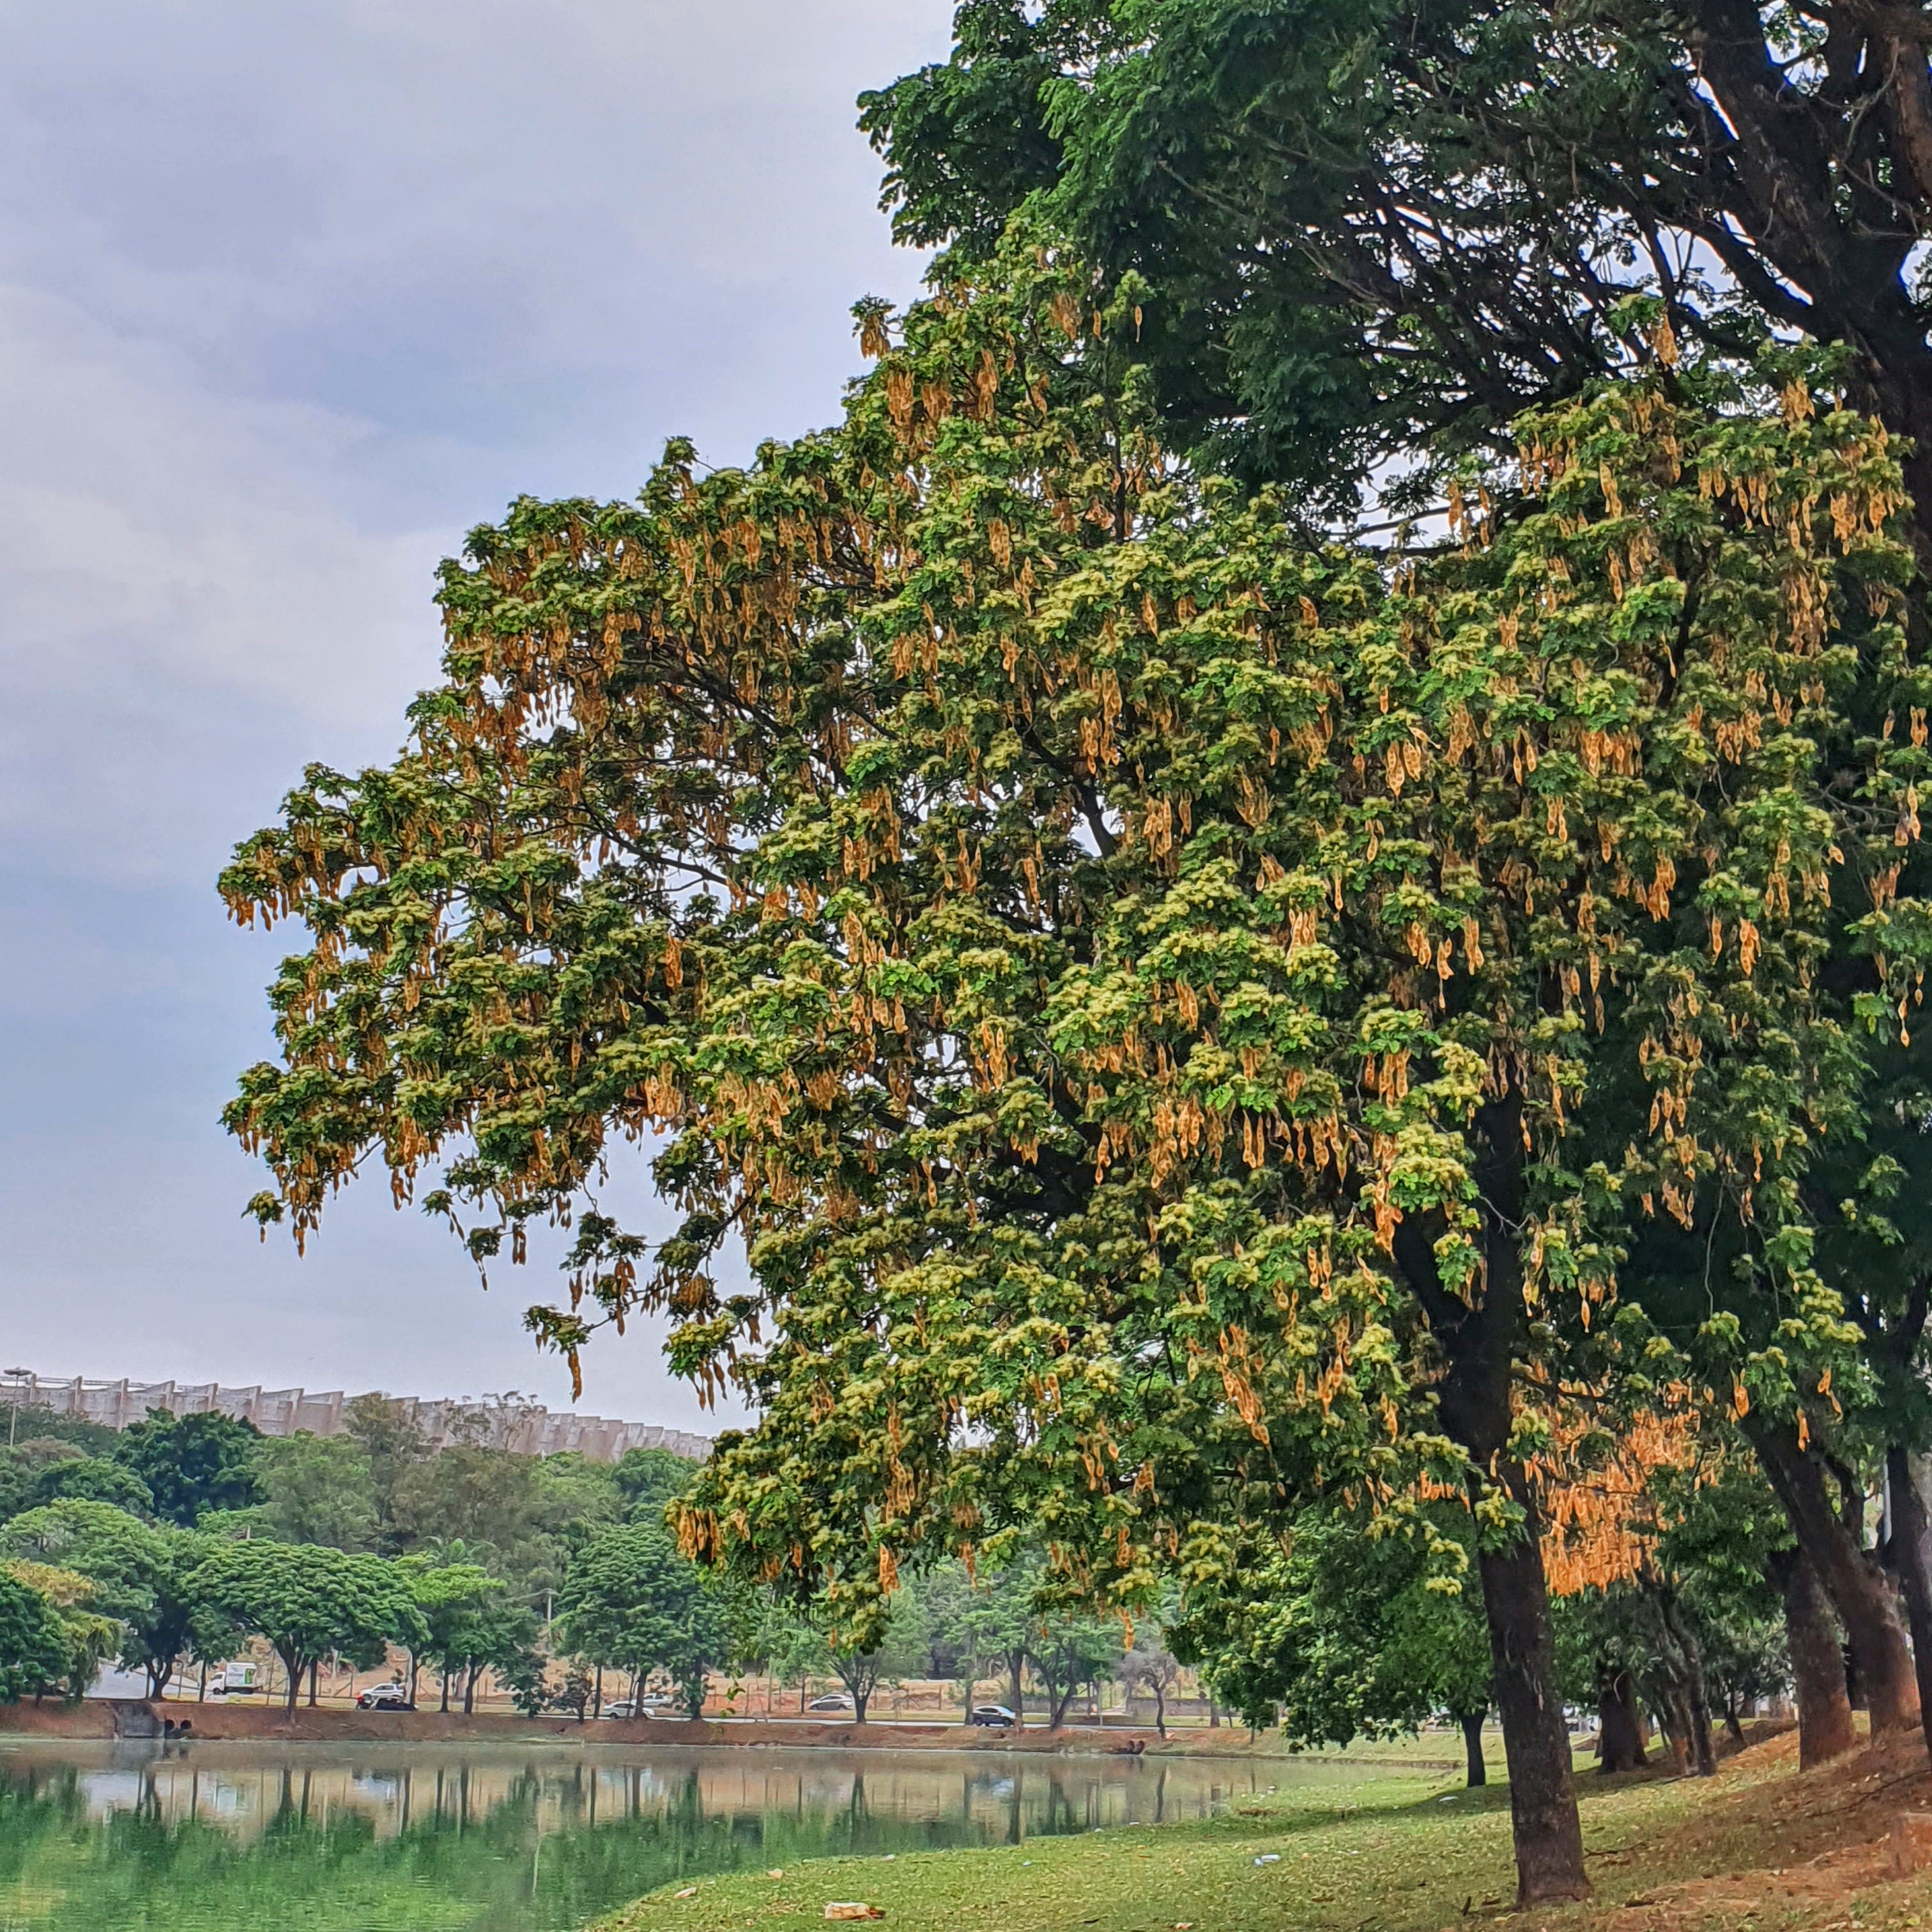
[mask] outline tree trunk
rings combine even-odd
[[[1715,1762],[1708,1699],[1700,1646],[1678,1612],[1676,1587],[1646,1574],[1643,1583],[1645,1594],[1652,1606],[1664,1642],[1660,1649],[1666,1659],[1676,1654],[1674,1690],[1689,1755],[1690,1768],[1700,1777],[1714,1774]]]
[[[1725,1699],[1724,1719],[1726,1735],[1739,1750],[1744,1747],[1747,1741],[1742,1725],[1736,1696],[1727,1692]]]
[[[1868,1701],[1873,1735],[1916,1725],[1921,1715],[1916,1674],[1888,1580],[1854,1539],[1826,1493],[1823,1461],[1816,1448],[1799,1449],[1794,1427],[1764,1422],[1754,1431],[1748,1420],[1744,1425],[1765,1472],[1785,1509],[1794,1537],[1811,1564],[1845,1630],[1856,1671]]]
[[[1466,1784],[1470,1788],[1486,1786],[1486,1768],[1482,1738],[1483,1728],[1487,1714],[1485,1711],[1463,1714],[1459,1718],[1466,1747]]]
[[[1010,1693],[1016,1724],[1018,1726],[1024,1727],[1024,1714],[1023,1684],[1024,1652],[1016,1652],[1010,1654],[1008,1659],[1010,1677]]]
[[[1158,1735],[1165,1741],[1166,1736],[1165,1724],[1164,1686],[1156,1679],[1154,1684],[1156,1707],[1156,1728]]]
[[[285,1716],[292,1718],[297,1710],[302,1672],[300,1657],[282,1652],[286,1682],[285,1696]]]
[[[310,1660],[308,1667],[308,1705],[310,1708],[316,1708],[317,1702],[317,1683],[320,1659]]]
[[[1895,1445],[1888,1450],[1887,1461],[1893,1524],[1892,1543],[1910,1622],[1922,1725],[1932,1750],[1932,1514],[1927,1504],[1927,1458]]]
[[[1511,1378],[1514,1357],[1529,1349],[1518,1231],[1527,1214],[1523,1162],[1527,1138],[1519,1100],[1510,1095],[1479,1107],[1474,1139],[1475,1194],[1481,1205],[1485,1279],[1478,1306],[1443,1286],[1434,1245],[1444,1226],[1438,1214],[1409,1214],[1394,1229],[1394,1256],[1446,1356],[1448,1371],[1440,1386],[1439,1410],[1445,1432],[1468,1455],[1472,1506],[1491,1484],[1501,1487],[1522,1514],[1521,1532],[1504,1546],[1479,1549],[1478,1559],[1492,1658],[1492,1694],[1500,1717],[1510,1782],[1519,1907],[1588,1896],[1580,1826],[1570,1772],[1570,1746],[1558,1684],[1534,1498],[1523,1470],[1508,1453],[1512,1426]]]
[[[412,1708],[416,1702],[419,1660],[414,1651],[409,1653],[410,1661],[407,1684],[407,1702]]]
[[[1639,1768],[1646,1763],[1643,1720],[1636,1699],[1634,1684],[1628,1670],[1619,1666],[1600,1670],[1598,1695],[1599,1722],[1599,1770],[1604,1774],[1612,1774]]]
[[[463,1708],[463,1714],[466,1716],[473,1715],[479,1669],[476,1660],[466,1660]]]
[[[450,1687],[452,1672],[446,1665],[441,1672],[441,1690],[440,1709],[440,1714],[447,1714],[449,1708]]]
[[[200,1664],[200,1676],[196,1701],[199,1704],[205,1702],[208,1671],[207,1663],[204,1660]]]

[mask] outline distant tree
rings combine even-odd
[[[69,1631],[58,1610],[48,1598],[0,1565],[0,1702],[14,1703],[25,1694],[38,1694],[59,1683],[68,1672],[70,1662]]]
[[[1064,1612],[1042,1614],[1035,1630],[1030,1653],[1036,1674],[1048,1696],[1049,1727],[1057,1729],[1063,1724],[1075,1696],[1114,1671],[1124,1661],[1122,1631],[1118,1623]]]
[[[0,1522],[11,1517],[44,1500],[38,1484],[46,1470],[56,1463],[84,1460],[87,1451],[69,1441],[38,1436],[22,1438],[14,1448],[0,1448]]]
[[[767,1593],[760,1593],[741,1652],[746,1660],[763,1666],[773,1682],[798,1689],[800,1714],[803,1714],[812,1680],[831,1673],[831,1656],[824,1633],[791,1603]]]
[[[32,1503],[38,1506],[66,1497],[98,1501],[136,1514],[150,1516],[154,1513],[154,1498],[146,1484],[131,1470],[111,1459],[74,1456],[49,1462],[40,1471],[32,1485]]]
[[[1174,1624],[1171,1640],[1181,1659],[1201,1666],[1210,1687],[1258,1726],[1279,1722],[1291,1742],[1346,1744],[1356,1737],[1412,1730],[1438,1712],[1455,1718],[1464,1732],[1470,1784],[1486,1781],[1480,1730],[1490,1700],[1491,1653],[1468,1544],[1473,1529],[1466,1510],[1444,1503],[1414,1526],[1415,1534],[1370,1535],[1366,1522],[1346,1511],[1310,1509],[1298,1520],[1288,1547],[1202,1537],[1186,1615]]]
[[[257,1452],[254,1472],[262,1500],[231,1520],[274,1540],[326,1544],[350,1552],[373,1550],[379,1533],[369,1452],[350,1436],[323,1438],[303,1432],[286,1438],[264,1439]]]
[[[1137,1636],[1134,1646],[1121,1657],[1120,1670],[1127,1684],[1145,1690],[1155,1699],[1156,1730],[1162,1737],[1166,1738],[1165,1711],[1166,1697],[1178,1681],[1180,1661],[1161,1639],[1158,1631],[1149,1630]]]
[[[463,1678],[465,1714],[472,1711],[477,1670],[500,1660],[508,1663],[513,1646],[500,1612],[506,1608],[505,1583],[476,1563],[464,1561],[459,1548],[456,1560],[437,1564],[420,1564],[416,1558],[404,1558],[398,1566],[424,1622],[424,1639],[415,1654],[430,1662],[441,1674],[440,1710],[448,1711],[452,1678]],[[416,1695],[412,1660],[411,1697]]]
[[[626,1668],[640,1678],[661,1670],[674,1681],[691,1716],[701,1715],[709,1674],[730,1661],[730,1620],[726,1600],[680,1552],[666,1530],[647,1523],[634,1523],[606,1531],[587,1545],[573,1563],[558,1597],[559,1618],[569,1646],[599,1664]]]
[[[614,1479],[632,1521],[662,1522],[664,1507],[687,1491],[698,1469],[697,1463],[659,1448],[628,1450],[615,1466]]]
[[[825,1654],[830,1667],[853,1700],[855,1723],[866,1724],[870,1700],[880,1686],[896,1682],[916,1670],[924,1659],[916,1612],[903,1588],[892,1598],[881,1629],[874,1624],[869,1631],[870,1640],[862,1646],[834,1624],[825,1629]]]
[[[406,1473],[431,1455],[430,1448],[403,1403],[378,1393],[355,1398],[345,1411],[345,1435],[359,1445],[368,1461],[376,1547],[384,1554],[398,1554],[403,1546],[403,1537],[396,1520],[396,1496]]]
[[[4,1420],[6,1445],[19,1449],[58,1441],[85,1456],[110,1455],[120,1433],[111,1427],[56,1411],[46,1404],[16,1404],[4,1399],[4,1390],[0,1390],[0,1420]]]
[[[121,1434],[112,1449],[112,1458],[140,1478],[152,1496],[154,1512],[159,1518],[190,1528],[204,1512],[245,1508],[262,1499],[255,1476],[256,1459],[263,1438],[251,1423],[210,1412],[177,1418],[165,1410],[155,1409]]]
[[[580,1723],[584,1722],[594,1691],[594,1678],[591,1670],[580,1658],[572,1658],[566,1661],[561,1683],[549,1699],[550,1707],[574,1714]]]
[[[1041,1567],[1031,1558],[1020,1558],[999,1566],[982,1565],[964,1593],[949,1592],[938,1631],[962,1658],[974,1660],[981,1672],[1001,1671],[1006,1678],[1010,1706],[1018,1724],[1024,1723],[1024,1687],[1025,1668],[1039,1624],[1034,1606]],[[970,1721],[972,1698],[968,1688],[966,1718]]]
[[[408,1585],[393,1564],[374,1556],[346,1553],[328,1547],[253,1541],[214,1545],[189,1577],[189,1586],[200,1599],[268,1642],[284,1664],[287,1679],[286,1709],[293,1713],[302,1676],[317,1660],[337,1650],[353,1656],[376,1655],[393,1639],[420,1648],[425,1632]]]

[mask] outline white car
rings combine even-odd
[[[850,1713],[855,1709],[852,1698],[844,1694],[830,1694],[812,1700],[806,1706],[807,1713],[824,1714]]]

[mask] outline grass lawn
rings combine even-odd
[[[1586,1844],[1597,1897],[1589,1905],[1514,1916],[1507,1788],[1466,1793],[1442,1775],[1364,1774],[1360,1780],[1243,1800],[1210,1823],[1114,1829],[1006,1847],[802,1863],[775,1876],[742,1874],[700,1880],[686,1897],[659,1892],[600,1922],[595,1932],[796,1932],[824,1924],[826,1904],[849,1900],[878,1905],[896,1932],[1444,1932],[1468,1917],[1512,1916],[1514,1924],[1564,1932],[1667,1932],[1695,1925],[1756,1932],[1882,1932],[1932,1924],[1932,1875],[1890,1882],[1880,1840],[1896,1811],[1932,1800],[1922,1746],[1913,1738],[1800,1778],[1789,1738],[1757,1748],[1708,1781],[1580,1778]]]

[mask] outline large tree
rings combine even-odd
[[[1633,304],[1621,324],[1656,362],[1521,426],[1520,514],[1491,516],[1473,475],[1450,546],[1398,558],[1306,543],[1274,498],[1244,499],[1166,452],[1123,297],[1096,310],[1088,271],[1044,234],[1016,233],[977,286],[947,280],[890,335],[868,308],[865,339],[880,359],[838,428],[700,479],[676,447],[636,506],[521,503],[444,574],[448,681],[416,705],[416,741],[394,766],[352,778],[317,769],[224,877],[238,913],[301,917],[314,938],[274,989],[284,1061],[250,1070],[228,1118],[276,1173],[258,1211],[304,1228],[376,1147],[403,1197],[441,1161],[424,1198],[487,1260],[544,1215],[574,1220],[572,1305],[532,1312],[539,1334],[570,1352],[642,1303],[674,1310],[673,1360],[704,1384],[736,1377],[764,1420],[722,1444],[680,1514],[688,1548],[823,1594],[861,1646],[906,1556],[1042,1538],[1070,1593],[1142,1602],[1198,1522],[1268,1521],[1318,1492],[1397,1510],[1426,1481],[1467,1492],[1510,1767],[1522,1896],[1568,1896],[1584,1884],[1537,1533],[1555,1466],[1537,1393],[1571,1354],[1585,1368],[1633,1216],[1747,1221],[1755,1291],[1779,1316],[1750,1366],[1765,1406],[1855,1365],[1840,1304],[1815,1274],[1800,1186],[1814,1134],[1853,1114],[1874,1060],[1894,1051],[1924,945],[1916,901],[1889,898],[1916,836],[1928,686],[1900,622],[1899,471],[1874,425],[1838,406],[1830,364],[1776,349],[1750,373],[1676,354],[1660,314]],[[662,1130],[656,1177],[687,1219],[655,1256],[592,1198],[620,1140]],[[733,1235],[749,1246],[750,1286],[720,1286],[710,1262]]]
[[[418,1649],[424,1640],[422,1620],[406,1582],[394,1565],[374,1556],[348,1554],[330,1547],[254,1540],[214,1545],[188,1576],[188,1586],[197,1598],[240,1629],[262,1635],[281,1660],[286,1679],[285,1710],[292,1715],[304,1672],[333,1652],[379,1659],[392,1640]]]
[[[987,248],[1028,196],[1042,196],[1110,271],[1144,287],[1146,351],[1177,434],[1253,477],[1278,477],[1330,508],[1396,456],[1429,480],[1444,454],[1503,436],[1520,408],[1570,394],[1624,360],[1616,304],[1636,288],[1660,297],[1678,332],[1731,346],[1766,322],[1855,350],[1847,374],[1859,404],[1916,445],[1908,460],[1922,562],[1932,562],[1932,296],[1923,248],[1932,232],[1932,10],[1921,0],[964,0],[950,57],[863,98],[863,120],[889,164],[886,198],[903,238]]]
[[[124,1432],[114,1443],[112,1457],[139,1478],[152,1498],[154,1511],[164,1520],[190,1528],[203,1513],[244,1508],[260,1500],[254,1462],[263,1438],[251,1423],[212,1412],[180,1416],[158,1408]]]
[[[657,1524],[638,1522],[605,1530],[574,1557],[556,1601],[559,1622],[568,1646],[599,1664],[628,1669],[639,1679],[661,1671],[674,1683],[690,1716],[700,1716],[711,1672],[726,1668],[732,1657],[732,1622],[724,1597],[680,1550],[668,1531]]]

